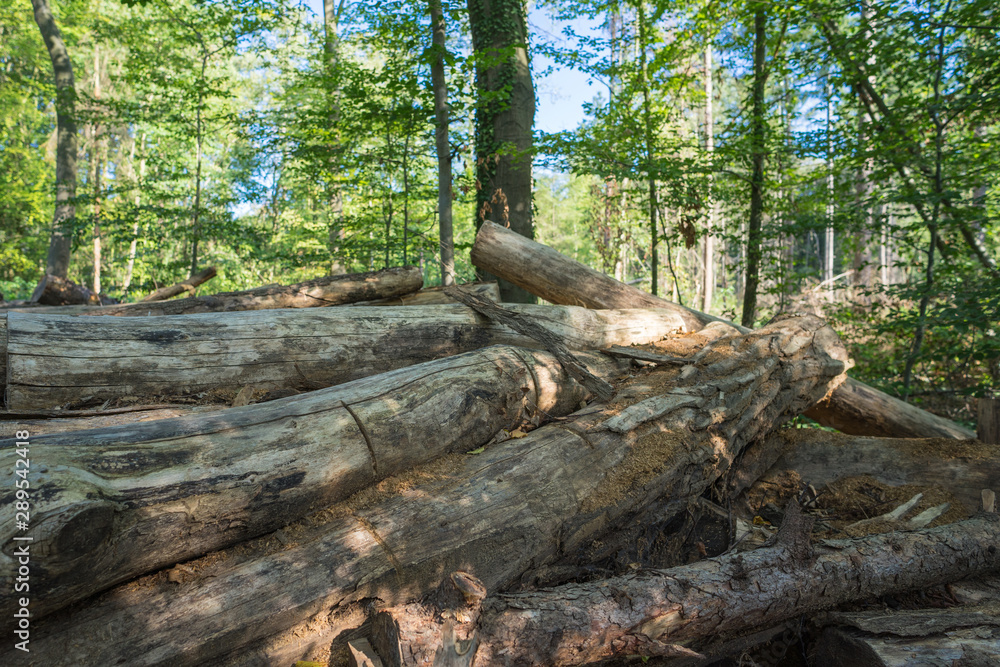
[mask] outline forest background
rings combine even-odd
[[[327,1],[314,8],[284,0],[20,0],[0,6],[0,289],[6,299],[26,298],[47,270],[127,301],[212,264],[220,269],[213,291],[410,264],[421,266],[427,284],[475,279],[468,252],[482,219],[503,223],[601,271],[685,305],[754,326],[783,310],[815,310],[830,320],[851,348],[856,378],[961,422],[973,422],[973,397],[994,395],[1000,385],[999,193],[992,180],[1000,170],[1000,17],[992,0],[844,2],[550,0],[529,6],[522,0]],[[580,73],[591,83],[582,121],[573,129],[548,134],[534,128],[536,82],[546,74],[541,61]],[[43,20],[49,10],[72,71],[57,87]],[[562,33],[540,28],[536,18],[545,15]]]

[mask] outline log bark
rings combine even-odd
[[[106,296],[94,294],[91,290],[70,280],[53,275],[47,274],[39,281],[28,303],[46,306],[89,305],[114,304],[118,302]]]
[[[583,306],[589,308],[671,308],[684,319],[688,331],[696,330],[709,322],[724,320],[660,299],[583,265],[547,247],[513,233],[491,222],[483,222],[472,250],[472,261],[477,267],[510,281],[552,303]],[[917,408],[850,378],[827,402],[813,408],[807,415],[821,423],[853,435],[896,437],[948,437],[962,439],[976,437],[972,432],[952,422]]]
[[[815,318],[805,317],[775,323],[749,335],[723,338],[703,349],[687,368],[652,369],[631,379],[609,406],[595,404],[525,435],[487,446],[482,453],[451,456],[385,483],[285,531],[288,545],[271,538],[239,546],[191,564],[188,579],[172,585],[163,575],[119,587],[83,607],[58,612],[33,625],[32,650],[52,664],[200,664],[313,618],[321,618],[370,597],[396,605],[434,589],[445,573],[462,570],[479,577],[490,590],[500,590],[516,582],[525,571],[562,557],[666,495],[678,498],[678,511],[719,477],[744,445],[824,396],[842,375],[846,353],[833,332]],[[307,636],[289,640],[306,652],[311,640]]]
[[[783,527],[776,546],[704,560],[688,566],[649,571],[582,584],[570,584],[542,591],[500,595],[485,600],[476,633],[480,642],[476,665],[577,665],[630,655],[697,657],[697,646],[853,601],[896,592],[914,590],[1000,569],[1000,552],[994,545],[1000,537],[1000,516],[985,513],[955,524],[908,533],[889,533],[853,540],[830,540],[811,548],[809,541],[810,520],[792,510],[792,527]],[[423,656],[422,646],[435,632],[427,630],[441,624],[425,613],[425,624],[408,623],[422,630],[400,639],[401,651]],[[395,613],[421,614],[419,607],[410,606]],[[828,664],[862,664],[843,660]]]
[[[160,288],[139,300],[144,303],[166,300],[186,292],[193,295],[196,288],[200,285],[215,277],[217,273],[216,267],[208,267],[184,280],[167,287]]]
[[[113,307],[83,311],[80,315],[151,316],[289,308],[311,308],[338,305],[360,301],[398,296],[419,290],[423,283],[422,273],[418,267],[396,267],[373,272],[322,277],[288,286],[270,285],[249,290],[193,297],[164,302],[124,304]]]
[[[432,286],[403,296],[358,303],[353,305],[379,305],[398,306],[455,304],[455,300],[445,294],[445,287],[439,286]],[[500,302],[500,292],[496,282],[479,282],[454,286],[454,288],[483,297],[495,302]]]
[[[393,474],[454,451],[467,451],[484,445],[504,428],[511,432],[528,419],[566,415],[577,407],[587,391],[572,381],[551,354],[508,347],[494,347],[307,394],[253,406],[101,429],[30,437],[30,456],[49,470],[32,481],[32,530],[15,532],[14,502],[0,506],[3,534],[0,543],[16,548],[15,535],[30,535],[32,548],[46,554],[44,568],[31,573],[32,613],[36,618],[112,585],[276,529]],[[13,439],[0,441],[6,488],[15,489],[17,450]],[[601,376],[614,377],[627,373],[630,364],[591,353],[590,364]],[[10,589],[0,593],[0,611],[13,612],[18,596]],[[17,571],[14,559],[0,558],[0,576],[13,577]]]
[[[915,665],[948,665],[958,667],[987,667],[995,664],[1000,653],[1000,607],[994,604],[946,609],[927,609],[903,611],[842,613],[829,615],[823,622],[831,625],[825,629],[816,650],[816,667],[838,667],[842,665],[862,665],[873,667],[903,667]]]
[[[732,492],[733,498],[760,478],[766,480],[775,478],[784,471],[793,470],[817,489],[848,477],[868,475],[883,483],[895,486],[906,484],[943,488],[954,494],[971,514],[979,508],[982,488],[1000,488],[1000,452],[976,440],[873,438],[851,436],[814,429],[787,429],[748,449],[747,454],[736,470]]]
[[[535,340],[489,322],[462,305],[443,306],[323,308],[187,315],[168,318],[96,318],[7,313],[7,409],[14,410],[87,405],[125,396],[172,396],[251,386],[272,389],[295,387],[314,389],[496,344],[540,347]],[[653,342],[677,330],[679,323],[673,313],[658,311],[590,311],[578,308],[526,306],[517,310],[534,318],[574,350]]]

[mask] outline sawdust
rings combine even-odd
[[[646,433],[636,435],[633,445],[620,463],[608,471],[594,492],[584,499],[581,505],[581,512],[586,513],[621,504],[623,500],[636,493],[641,493],[644,486],[673,465],[680,452],[687,452],[684,440],[676,431],[646,427]]]
[[[824,521],[831,529],[821,537],[840,536],[846,527],[860,521],[880,516],[894,510],[918,493],[923,493],[922,499],[903,519],[911,518],[922,511],[946,502],[952,503],[950,509],[930,523],[930,527],[951,523],[967,518],[969,514],[958,499],[946,489],[936,486],[905,485],[893,486],[880,482],[872,477],[866,475],[841,479],[825,488],[820,494],[816,503],[824,516]],[[863,534],[872,534],[898,528],[898,525],[879,525],[883,522],[873,522],[866,525]]]

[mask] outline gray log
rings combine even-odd
[[[710,322],[723,320],[656,297],[585,266],[548,247],[525,238],[491,222],[483,222],[472,251],[472,261],[477,267],[510,281],[552,303],[584,306],[590,308],[671,308],[684,320],[687,330],[696,330]],[[955,423],[922,410],[853,379],[848,379],[825,401],[811,410],[807,415],[823,424],[853,435],[896,437],[948,437],[962,439],[974,438],[975,434]]]
[[[327,276],[287,286],[271,285],[247,290],[159,302],[140,302],[83,311],[80,315],[155,316],[286,308],[314,308],[403,295],[420,289],[424,283],[422,273],[418,267],[407,266],[391,268],[373,272]]]
[[[294,397],[246,407],[99,429],[30,437],[30,457],[36,466],[30,475],[31,531],[16,530],[14,502],[0,504],[0,539],[6,554],[18,546],[15,536],[30,536],[32,549],[45,554],[32,574],[33,614],[36,618],[112,585],[276,529],[395,473],[454,451],[467,451],[483,445],[503,429],[513,430],[524,420],[569,414],[586,394],[550,354],[507,347],[494,347]],[[0,441],[1,488],[14,490],[18,455],[12,439]],[[611,362],[603,355],[589,354],[594,371],[608,378],[628,372],[628,362]],[[0,611],[13,612],[18,595],[9,587],[0,592]],[[0,555],[0,577],[13,577],[18,564],[7,555]]]
[[[272,538],[230,549],[195,563],[172,584],[163,574],[114,589],[86,606],[56,613],[38,622],[31,649],[49,664],[201,664],[314,618],[321,627],[335,622],[335,613],[372,596],[391,604],[405,602],[433,589],[446,574],[459,569],[480,577],[489,590],[503,590],[528,570],[570,554],[664,496],[677,498],[678,511],[713,483],[747,444],[824,396],[842,377],[847,354],[833,332],[814,317],[780,321],[750,335],[720,338],[696,355],[688,367],[651,369],[630,380],[608,406],[596,404],[537,430],[487,447],[482,453],[452,456],[385,483],[284,531],[286,544]],[[285,636],[282,656],[289,657],[293,643],[305,652],[312,640],[307,631],[298,637]],[[669,395],[693,397],[691,404],[671,409],[655,399]],[[606,423],[623,416],[635,427],[624,433]]]
[[[137,318],[92,318],[14,313],[6,314],[7,387],[6,406],[12,411],[94,403],[125,396],[167,396],[252,386],[263,388],[318,388],[496,344],[538,347],[537,342],[483,319],[465,306],[315,308]],[[652,342],[678,330],[677,316],[665,311],[590,311],[578,308],[531,306],[522,310],[576,350]]]

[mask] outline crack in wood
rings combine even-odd
[[[368,448],[372,464],[373,472],[377,477],[379,474],[378,465],[376,456],[370,435],[367,429],[356,414],[346,402],[340,401],[342,407],[351,415],[359,429]]]

